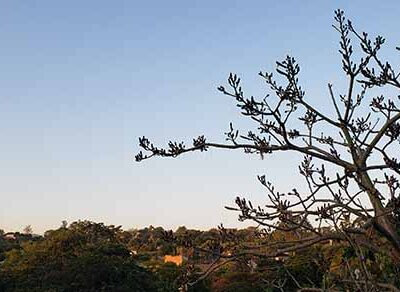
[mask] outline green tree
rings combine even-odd
[[[0,268],[1,276],[4,280],[4,291],[127,291],[156,291],[155,280],[149,272],[138,266],[130,255],[129,250],[118,241],[119,227],[107,226],[101,223],[95,223],[86,221],[72,223],[69,227],[47,232],[43,240],[24,243],[20,249],[14,249],[6,253],[6,259]]]

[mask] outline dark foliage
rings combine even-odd
[[[14,249],[6,253],[6,260],[0,267],[0,275],[3,280],[3,291],[117,291],[157,291],[154,278],[149,272],[137,265],[130,255],[129,250],[118,241],[119,227],[107,226],[87,221],[72,223],[69,228],[61,228],[57,230],[47,232],[44,238],[40,241],[23,243],[20,249]]]

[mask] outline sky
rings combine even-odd
[[[225,83],[229,72],[239,73],[247,93],[263,97],[267,88],[256,74],[260,71],[273,71],[276,60],[281,60],[288,54],[293,55],[302,66],[301,83],[316,106],[329,112],[327,82],[333,82],[339,92],[343,83],[338,52],[338,35],[331,27],[334,9],[342,8],[358,29],[386,36],[387,42],[384,54],[398,63],[394,47],[400,45],[399,17],[400,7],[396,1],[141,1],[72,0],[68,1],[28,1],[0,0],[0,229],[18,231],[30,224],[36,234],[58,227],[62,221],[89,220],[122,226],[126,229],[152,225],[172,229],[182,225],[192,228],[209,229],[222,223],[229,227],[246,227],[246,223],[237,222],[237,214],[223,208],[227,205],[233,205],[236,195],[244,195],[256,202],[265,203],[266,196],[256,179],[256,174],[264,174],[283,190],[304,184],[295,166],[302,157],[280,154],[263,160],[237,151],[216,150],[182,156],[176,159],[153,159],[139,163],[134,162],[134,155],[139,151],[138,138],[145,135],[158,145],[164,145],[171,139],[190,143],[193,137],[203,134],[211,141],[222,142],[231,122],[251,129],[252,125],[239,115],[234,102],[218,93],[216,87]]]

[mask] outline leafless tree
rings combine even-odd
[[[226,207],[239,213],[239,220],[251,220],[268,230],[281,230],[287,232],[301,231],[303,235],[296,240],[283,242],[275,246],[270,253],[259,253],[251,248],[246,253],[261,256],[273,257],[308,247],[328,240],[343,241],[353,246],[363,260],[363,248],[379,251],[383,249],[395,261],[400,261],[400,162],[396,157],[400,152],[400,94],[400,72],[380,56],[380,50],[386,39],[380,36],[371,39],[366,32],[360,33],[344,15],[343,11],[336,10],[333,27],[338,32],[342,67],[349,84],[343,93],[339,93],[331,83],[327,87],[327,102],[331,102],[335,115],[323,112],[316,108],[301,86],[299,80],[300,67],[291,55],[276,63],[276,76],[267,72],[259,72],[260,76],[268,86],[270,93],[262,98],[245,95],[240,78],[235,74],[230,73],[227,87],[219,86],[219,91],[235,100],[241,114],[255,122],[255,130],[242,134],[231,125],[226,135],[227,142],[223,144],[208,142],[204,136],[193,139],[193,144],[187,148],[183,143],[169,141],[168,148],[160,148],[154,145],[145,137],[139,138],[139,145],[145,152],[140,151],[136,156],[136,162],[156,156],[173,157],[192,151],[206,151],[212,148],[230,149],[242,149],[246,153],[267,157],[281,151],[294,152],[305,156],[298,170],[307,183],[307,192],[299,191],[295,188],[289,192],[280,192],[262,175],[257,178],[267,191],[268,201],[265,206],[253,206],[250,200],[240,197],[236,198],[236,207]],[[352,43],[355,39],[359,46],[355,54]],[[369,271],[364,271],[367,280]]]
[[[28,225],[24,227],[23,232],[23,233],[27,235],[31,235],[33,231],[31,225]]]

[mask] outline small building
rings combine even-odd
[[[253,259],[249,259],[251,260],[246,264],[249,266],[251,274],[252,272],[253,274],[256,270],[258,266],[257,262]]]
[[[177,256],[169,255],[165,255],[164,258],[164,263],[166,263],[170,262],[176,264],[178,266],[182,265],[183,261],[183,256],[181,255],[175,255]]]
[[[4,234],[4,238],[8,240],[16,240],[16,238],[15,233],[11,232]]]

